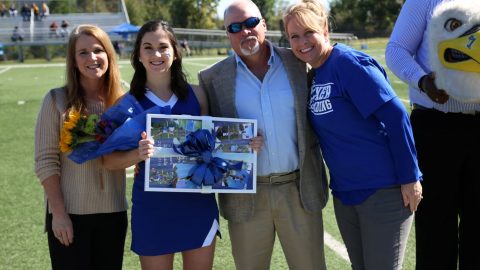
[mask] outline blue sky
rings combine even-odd
[[[223,18],[223,13],[225,9],[228,5],[229,3],[234,2],[231,0],[220,0],[219,4],[217,8],[217,13],[219,16],[219,17]],[[297,2],[301,0],[288,0],[289,4],[292,4]],[[326,2],[330,2],[332,0],[325,0]]]

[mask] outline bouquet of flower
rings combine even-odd
[[[62,152],[72,151],[68,157],[75,162],[79,164],[84,162],[118,150],[124,151],[136,148],[141,137],[141,132],[146,129],[146,114],[170,114],[170,106],[164,107],[155,106],[145,111],[133,95],[127,94],[117,103],[104,112],[100,119],[96,116],[91,115],[85,119],[92,118],[91,122],[85,121],[85,125],[79,125],[82,118],[78,113],[68,119],[64,124],[64,129],[69,128],[65,133],[65,137],[63,130],[60,142]],[[74,143],[73,138],[78,138]]]
[[[95,141],[96,132],[95,134],[96,127],[99,117],[95,114],[88,115],[83,115],[78,111],[73,110],[70,111],[67,119],[64,123],[60,138],[60,148],[61,152],[67,152],[71,151],[76,148],[81,144]]]

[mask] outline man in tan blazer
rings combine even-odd
[[[200,86],[206,91],[211,116],[257,119],[259,134],[264,137],[264,147],[258,152],[257,175],[257,194],[219,194],[220,210],[223,217],[227,219],[232,246],[232,251],[237,269],[245,270],[254,269],[269,269],[275,238],[277,234],[290,269],[325,269],[322,210],[328,199],[327,179],[318,143],[308,123],[306,113],[308,89],[305,63],[298,60],[289,49],[275,47],[265,39],[266,25],[257,6],[249,0],[236,0],[225,10],[224,21],[232,48],[235,54],[199,72]]]

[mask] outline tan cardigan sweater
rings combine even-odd
[[[91,160],[79,165],[67,158],[69,153],[61,153],[59,147],[60,133],[63,126],[65,114],[65,91],[62,87],[50,91],[45,97],[36,123],[35,136],[35,171],[37,176],[41,182],[50,176],[55,175],[60,175],[60,183],[64,199],[65,206],[68,213],[81,215],[86,214],[119,212],[124,211],[128,208],[125,191],[126,185],[125,170],[108,171],[102,167],[99,159]],[[87,105],[88,111],[99,115],[104,111],[102,103],[89,102]]]

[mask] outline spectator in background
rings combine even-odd
[[[54,21],[50,24],[49,28],[50,30],[49,34],[49,38],[55,37],[56,39],[59,35],[58,34],[58,23],[57,25],[56,21]]]
[[[117,55],[120,57],[121,55],[121,50],[120,45],[118,41],[113,41],[113,46]]]
[[[191,51],[190,50],[188,41],[185,38],[180,44],[181,48],[182,46],[182,51],[187,55],[185,56],[190,56]]]
[[[16,16],[18,12],[14,3],[13,3],[10,5],[9,12],[10,17],[14,17]]]
[[[69,34],[68,26],[69,26],[68,22],[66,20],[62,20],[61,24],[61,28],[60,33],[61,37],[67,37]]]
[[[2,3],[0,6],[0,18],[2,18],[6,17],[7,13],[7,9],[5,5],[5,4]]]
[[[15,26],[13,31],[12,34],[11,39],[13,42],[22,41],[23,41],[23,37],[24,33],[22,29],[17,26]]]
[[[34,16],[35,21],[38,21],[40,18],[40,10],[38,6],[37,7],[36,3],[32,3],[31,6],[31,10]]]
[[[24,4],[21,9],[21,15],[23,19],[23,21],[29,21],[30,19],[31,13],[30,8],[29,8],[27,3],[24,3]]]
[[[46,2],[44,2],[42,3],[41,12],[41,18],[42,20],[50,15],[49,7],[48,6]]]

